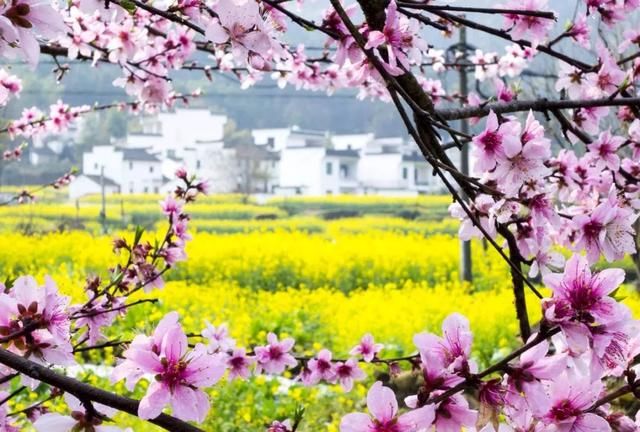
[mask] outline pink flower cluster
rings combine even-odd
[[[59,10],[52,7],[51,2],[44,0],[19,0],[4,3],[0,8],[0,31],[3,36],[0,45],[0,55],[7,57],[23,57],[33,68],[37,64],[40,53],[40,48],[37,37],[42,36],[53,39],[65,33],[67,28]]]
[[[226,371],[224,359],[217,355],[211,354],[204,344],[196,344],[193,349],[189,349],[187,337],[178,322],[178,313],[172,313],[165,316],[158,325],[152,336],[137,336],[124,354],[124,361],[115,368],[112,377],[113,381],[126,380],[127,388],[131,390],[144,375],[151,375],[153,379],[139,405],[138,414],[143,419],[156,418],[161,412],[165,405],[170,404],[175,417],[186,420],[204,421],[210,405],[207,394],[201,389],[214,385]]]
[[[421,385],[417,394],[406,398],[407,412],[399,415],[396,397],[390,389],[377,382],[370,389],[366,402],[372,417],[363,413],[348,414],[341,422],[341,432],[399,431],[406,432],[421,432],[434,427],[438,431],[455,431],[477,427],[485,432],[501,430],[527,431],[550,430],[580,431],[585,430],[611,431],[613,426],[628,424],[636,430],[634,422],[622,413],[609,411],[600,400],[605,394],[604,379],[631,374],[631,384],[635,383],[634,359],[638,352],[638,321],[632,319],[628,309],[610,296],[622,282],[625,273],[618,269],[609,269],[593,275],[585,259],[575,255],[568,263],[563,274],[549,274],[544,281],[553,291],[553,296],[543,301],[544,317],[541,327],[547,335],[533,334],[519,355],[493,371],[502,373],[499,378],[482,380],[487,372],[478,373],[477,364],[470,358],[473,337],[467,320],[459,314],[452,314],[443,322],[442,337],[423,332],[413,337],[420,354]],[[482,414],[471,408],[465,397],[452,389],[461,390],[469,386],[477,389]],[[505,415],[499,427],[498,413]],[[557,325],[560,332],[551,330]]]
[[[457,203],[450,207],[451,214],[463,221],[458,234],[465,240],[487,234],[497,239],[498,226],[508,229],[516,239],[517,252],[530,267],[530,276],[547,273],[562,266],[564,260],[556,249],[559,244],[576,252],[585,252],[590,264],[597,262],[601,257],[612,263],[635,251],[633,226],[638,217],[640,189],[636,178],[628,173],[638,172],[638,164],[633,158],[636,152],[627,153],[625,147],[632,143],[637,123],[630,124],[631,141],[609,131],[601,132],[587,144],[587,152],[579,157],[571,150],[562,150],[555,156],[551,156],[551,144],[539,122],[530,111],[524,124],[515,116],[498,116],[492,111],[487,118],[484,130],[472,138],[472,150],[475,173],[487,188],[475,198],[470,207],[472,217]],[[585,131],[599,131],[599,126],[595,123]]]
[[[75,363],[70,342],[69,298],[59,294],[57,286],[51,278],[46,277],[44,286],[39,286],[36,280],[29,276],[21,276],[9,287],[2,286],[2,291],[0,295],[0,331],[1,339],[6,339],[10,351],[17,353],[38,363],[65,366]]]

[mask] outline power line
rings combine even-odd
[[[336,94],[332,95],[320,94],[290,93],[281,92],[261,93],[254,93],[248,91],[244,92],[216,93],[210,93],[206,92],[200,95],[198,99],[226,98],[231,97],[236,98],[240,97],[249,98],[279,98],[302,99],[355,99],[355,94],[348,95],[346,94]],[[58,92],[50,90],[43,90],[39,91],[31,90],[23,90],[21,94],[41,95],[42,94],[52,94],[64,96],[81,96],[104,97],[114,96],[121,97],[127,96],[124,92],[110,91],[97,91],[90,89],[82,90],[61,90]]]

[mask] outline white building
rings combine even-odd
[[[287,145],[280,151],[279,172],[279,184],[275,191],[280,194],[287,195],[301,194],[306,195],[317,195],[351,193],[358,193],[360,188],[358,177],[358,169],[359,151],[352,149],[339,150],[330,147],[329,135],[323,132],[299,130],[292,130],[288,138]]]
[[[130,133],[122,145],[131,148],[145,148],[151,153],[164,157],[168,155],[180,158],[184,156],[185,149],[191,147],[197,142],[209,142],[222,141],[224,134],[224,129],[228,119],[226,115],[212,114],[209,109],[178,108],[170,112],[161,112],[153,116],[145,116],[140,119],[140,130],[135,133]]]
[[[77,199],[83,196],[91,194],[101,194],[103,185],[104,183],[105,194],[111,194],[120,193],[120,186],[112,180],[106,177],[91,175],[81,174],[69,184],[69,197],[72,199]]]
[[[212,193],[239,193],[295,195],[363,194],[413,195],[444,192],[444,186],[412,142],[400,137],[377,137],[372,133],[346,134],[332,134],[327,131],[304,130],[298,127],[258,129],[252,130],[250,142],[240,142],[238,136],[225,142],[226,116],[213,114],[205,109],[178,109],[174,111],[141,118],[139,132],[129,134],[119,147],[98,146],[84,156],[84,176],[78,187],[74,188],[73,195],[95,192],[101,185],[97,180],[104,168],[104,176],[114,184],[109,187],[122,193],[165,192],[174,185],[166,179],[172,179],[177,168],[183,167],[201,177],[209,179]],[[456,165],[459,157],[458,149],[451,149],[450,155]]]
[[[228,175],[228,166],[234,162],[230,158],[230,152],[224,149],[224,132],[228,119],[226,115],[212,114],[209,109],[178,108],[169,112],[161,112],[155,115],[145,116],[140,119],[139,130],[133,133],[129,133],[126,139],[119,143],[121,147],[129,149],[143,149],[148,153],[154,155],[161,163],[160,171],[166,178],[173,178],[176,168],[183,167],[190,172],[202,177],[210,179],[213,193],[224,193],[233,192],[236,185],[233,175]],[[131,188],[125,188],[122,193],[127,193]]]
[[[411,195],[437,193],[442,192],[443,186],[439,179],[432,175],[433,171],[431,167],[417,150],[407,152],[404,148],[383,148],[368,152],[363,152],[360,162],[360,179],[363,185],[364,193],[371,194]]]
[[[400,137],[376,138],[372,133],[337,135],[328,136],[324,133],[291,129],[286,143],[280,152],[280,174],[279,187],[274,191],[279,194],[292,195],[364,194],[409,195],[440,193],[444,191],[444,186],[438,177],[433,175],[433,170],[418,151],[414,143],[407,141]]]
[[[279,151],[286,147],[291,133],[296,130],[295,126],[291,128],[278,128],[258,129],[254,129],[251,133],[255,144],[261,146],[265,145],[272,148],[277,151]]]
[[[91,193],[95,193],[96,179],[104,178],[115,184],[120,192],[125,194],[132,193],[160,193],[165,180],[162,171],[162,163],[160,159],[143,148],[120,148],[112,146],[95,146],[92,150],[83,155],[83,172],[80,178],[85,177],[77,186],[70,190],[70,197],[74,198]]]
[[[375,139],[375,135],[372,133],[365,133],[361,134],[336,134],[331,136],[332,147],[339,150],[345,150],[349,149],[360,150],[364,149],[366,147],[371,146]]]

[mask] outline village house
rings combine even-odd
[[[74,199],[84,195],[101,191],[102,183],[109,186],[109,191],[117,191],[124,194],[139,193],[160,193],[167,180],[162,174],[162,162],[158,157],[141,148],[123,148],[110,146],[96,146],[89,152],[83,154],[83,171],[77,180],[71,183],[69,190],[70,198]]]
[[[167,191],[174,187],[172,178],[177,168],[183,167],[199,176],[209,180],[211,193],[232,193],[278,195],[324,195],[343,194],[414,195],[440,193],[444,191],[444,185],[418,151],[413,142],[401,137],[377,137],[372,133],[348,134],[332,134],[328,131],[306,130],[298,127],[253,129],[249,139],[225,139],[226,116],[211,113],[208,109],[178,109],[153,116],[142,117],[136,130],[113,146],[97,146],[83,156],[83,174],[69,191],[73,197],[101,191],[104,185],[106,192],[135,193],[157,193]],[[453,162],[457,164],[458,151],[453,149],[450,153]]]

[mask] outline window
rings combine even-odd
[[[332,175],[332,172],[333,166],[331,162],[327,162],[326,165],[326,174],[328,175]]]
[[[418,180],[418,168],[414,168],[414,180],[417,184]]]
[[[154,193],[157,193],[155,194],[159,193],[159,187],[155,186],[157,187],[154,187]]]
[[[273,137],[268,137],[267,140],[267,145],[269,148],[273,148],[275,143],[275,138]]]
[[[345,179],[349,177],[349,166],[345,164],[341,164],[340,167],[340,174],[341,178]]]
[[[95,163],[94,164],[94,169],[98,169],[98,165],[99,166],[97,162]]]
[[[326,193],[326,195],[332,195],[332,190],[327,190]]]
[[[154,172],[154,167],[152,166],[149,167],[149,172],[152,173]]]
[[[133,170],[133,162],[130,161],[129,164],[129,169],[132,170]]]
[[[403,167],[402,170],[402,177],[405,181],[408,177],[408,169],[407,167]]]
[[[202,161],[198,160],[196,162],[196,169],[200,169],[201,167],[201,162]]]
[[[148,193],[149,188],[146,186],[145,186],[143,190],[144,190],[144,193]]]

